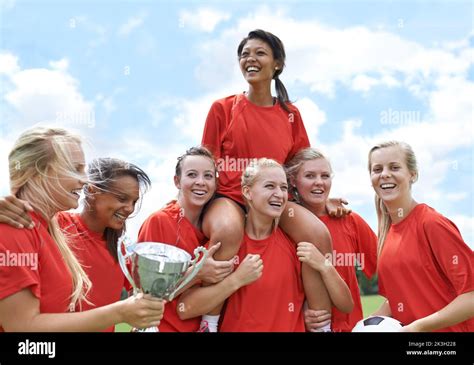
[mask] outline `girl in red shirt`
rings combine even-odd
[[[321,253],[309,242],[300,242],[296,251],[294,242],[278,227],[278,220],[284,211],[288,198],[288,186],[285,172],[281,165],[273,160],[263,158],[249,165],[242,176],[242,191],[248,211],[246,220],[244,237],[236,259],[237,270],[221,282],[216,285],[191,289],[182,296],[181,303],[183,307],[182,317],[191,317],[199,315],[229,297],[220,329],[224,332],[304,332],[303,310],[304,294],[301,276],[301,262],[307,263],[313,270],[323,273],[323,277],[332,283],[327,286],[337,292],[346,290],[346,297],[351,298],[347,288],[333,267],[327,266]]]
[[[379,221],[378,273],[380,293],[387,299],[375,314],[393,317],[405,325],[401,331],[457,331],[474,332],[474,252],[467,246],[455,224],[425,204],[417,203],[412,196],[411,187],[418,177],[418,170],[415,155],[410,146],[403,142],[391,141],[374,146],[369,153],[369,169],[372,185],[376,194],[376,205]]]
[[[309,140],[298,109],[290,103],[286,89],[279,78],[285,66],[285,52],[283,44],[279,38],[268,32],[261,30],[255,30],[242,40],[237,50],[241,72],[250,87],[247,92],[215,101],[208,114],[203,133],[202,144],[210,149],[216,158],[220,183],[215,200],[210,205],[203,219],[203,231],[212,243],[222,242],[222,246],[215,256],[221,260],[228,260],[237,253],[244,231],[244,203],[241,193],[240,179],[242,172],[252,160],[264,157],[273,159],[282,164],[288,162],[298,150],[309,146]],[[331,253],[331,243],[330,236],[325,226],[311,212],[296,204],[290,202],[280,220],[280,227],[296,242],[305,241],[312,242],[324,253]],[[331,302],[320,276],[307,266],[303,264],[303,279],[310,308],[331,310]],[[216,315],[220,314],[220,306],[211,312],[214,316],[205,318],[212,323],[217,323]],[[276,99],[271,94],[271,81],[275,79]]]
[[[67,243],[67,239],[59,227],[57,220],[57,212],[77,207],[80,193],[86,181],[84,171],[84,157],[79,138],[61,129],[35,128],[22,134],[9,155],[11,189],[15,197],[29,202],[34,210],[30,214],[34,224],[32,230],[23,230],[0,223],[0,257],[8,259],[6,265],[0,265],[0,329],[8,331],[96,331],[103,330],[117,323],[126,322],[136,327],[147,327],[158,324],[162,316],[164,306],[162,301],[146,296],[140,295],[96,309],[82,312],[72,313],[76,307],[87,301],[87,292],[92,284]],[[27,261],[20,261],[19,258],[31,258]]]
[[[377,253],[377,237],[369,226],[360,216],[353,212],[343,217],[332,217],[327,214],[325,203],[331,190],[333,174],[330,162],[321,152],[313,148],[308,148],[299,151],[286,167],[290,183],[290,191],[297,202],[305,207],[318,217],[328,228],[332,238],[333,246],[333,252],[329,257],[340,275],[349,287],[354,305],[352,312],[345,313],[335,306],[331,312],[306,310],[305,318],[309,331],[322,327],[330,322],[332,331],[337,332],[350,332],[358,321],[363,318],[359,287],[356,275],[355,266],[358,264],[369,279],[376,270]],[[333,303],[337,303],[337,299],[331,298]]]
[[[207,240],[201,231],[201,222],[203,210],[215,193],[217,182],[216,168],[212,154],[204,147],[193,147],[178,159],[175,171],[174,182],[179,191],[177,199],[170,202],[163,208],[149,216],[145,221],[140,229],[138,242],[148,241],[165,243],[173,245],[186,251],[193,256],[195,248],[204,244]],[[220,281],[230,274],[233,268],[233,261],[215,261],[212,257],[221,244],[216,244],[209,249],[209,256],[196,277],[182,291],[200,281],[212,284]],[[200,318],[182,320],[179,316],[179,296],[172,301],[166,304],[166,311],[159,327],[159,332],[195,332],[199,330],[200,324]]]

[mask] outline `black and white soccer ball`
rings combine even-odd
[[[401,323],[397,320],[393,318],[385,316],[371,316],[361,320],[356,324],[352,330],[352,332],[397,332],[403,327]]]

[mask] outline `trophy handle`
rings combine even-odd
[[[177,293],[195,277],[203,265],[205,260],[208,256],[208,252],[205,247],[199,246],[194,251],[195,258],[190,262],[190,266],[194,266],[192,270],[188,275],[184,277],[179,285],[168,297],[168,301],[172,301]],[[201,259],[198,263],[199,255],[202,252]]]
[[[133,253],[133,250],[130,249],[136,245],[132,244],[126,244],[126,241],[128,241],[127,237],[124,236],[119,238],[117,246],[117,251],[118,261],[123,272],[125,276],[128,280],[134,289],[134,293],[138,293],[138,289],[127,267],[126,263],[126,259],[130,257]],[[125,255],[122,254],[122,247],[126,248],[125,249]]]

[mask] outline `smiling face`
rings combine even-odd
[[[416,172],[410,171],[407,165],[405,152],[399,146],[392,146],[390,147],[380,148],[373,151],[370,156],[370,172],[372,185],[376,193],[386,205],[393,205],[402,206],[402,202],[411,198],[411,184],[416,178]]]
[[[247,82],[251,84],[261,82],[271,83],[271,81],[275,72],[275,67],[279,67],[279,63],[274,58],[271,47],[265,42],[259,39],[249,39],[244,46],[240,55],[239,56],[239,64],[242,73]]]
[[[74,171],[67,171],[59,172],[51,182],[51,197],[56,203],[59,210],[67,210],[77,208],[81,190],[86,183],[85,162],[84,154],[80,144],[75,142],[68,142],[65,148],[69,159],[73,167]]]
[[[280,167],[263,167],[258,173],[258,175],[251,186],[244,185],[242,191],[247,203],[249,207],[249,211],[272,219],[279,218],[283,212],[288,200],[288,186],[285,171]]]
[[[136,203],[140,197],[139,183],[136,178],[128,175],[124,175],[115,178],[106,191],[101,191],[89,186],[89,192],[93,198],[88,201],[95,222],[96,228],[102,230],[106,228],[110,228],[118,230],[122,229],[126,220],[134,211]]]
[[[180,190],[178,199],[182,206],[192,206],[202,208],[211,198],[216,190],[216,178],[214,162],[210,158],[203,156],[190,155],[185,157],[181,163],[181,176],[176,176],[174,177],[176,187]]]
[[[301,203],[306,206],[316,208],[325,207],[325,205],[329,195],[332,183],[332,175],[331,168],[328,162],[325,158],[318,158],[316,159],[310,160],[303,162],[297,173],[294,183],[298,192]]]

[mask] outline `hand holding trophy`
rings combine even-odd
[[[154,297],[169,301],[173,300],[176,294],[195,277],[203,265],[208,253],[204,247],[197,247],[194,251],[194,259],[185,251],[174,246],[162,243],[152,242],[132,243],[125,237],[120,237],[117,247],[117,251],[119,263],[122,270],[134,289],[134,294],[141,292],[146,294],[150,294]],[[158,332],[158,327],[150,327],[150,328],[138,330],[138,332]],[[126,264],[126,258],[131,258],[131,274],[129,271]],[[187,269],[192,266],[194,268],[186,275]],[[122,252],[122,247],[125,247],[125,256]]]

